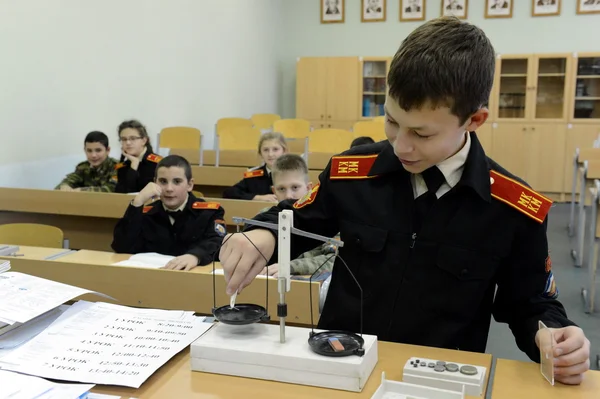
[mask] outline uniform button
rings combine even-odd
[[[470,271],[466,268],[464,269],[462,269],[460,273],[460,276],[463,277],[467,276],[469,272]]]
[[[478,372],[477,368],[473,366],[465,365],[460,368],[460,372],[463,374],[468,375],[476,375]]]
[[[356,244],[359,245],[361,244],[361,242],[360,238],[356,238],[355,241]]]

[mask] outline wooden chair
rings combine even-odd
[[[31,246],[57,248],[64,248],[64,234],[62,230],[54,226],[39,224],[19,223],[9,224],[0,225],[0,244]]]
[[[283,134],[287,138],[294,138],[298,139],[307,137],[311,129],[310,122],[306,120],[302,119],[281,119],[274,122],[273,127],[273,131]]]
[[[217,146],[218,150],[251,150],[257,153],[257,148],[261,133],[258,129],[250,127],[238,127],[222,130],[217,136]]]
[[[250,119],[242,118],[222,118],[217,121],[216,128],[216,134],[219,135],[224,131],[229,129],[243,127],[252,128],[253,123]]]
[[[385,126],[383,123],[374,121],[358,121],[353,126],[354,137],[366,136],[370,137],[377,142],[386,139],[385,130]]]
[[[254,128],[261,130],[272,130],[274,122],[281,119],[280,115],[274,114],[254,114],[251,118],[252,123]]]
[[[309,153],[317,152],[318,153],[339,153],[349,149],[353,139],[354,139],[354,133],[349,131],[338,129],[317,129],[309,132],[309,138],[308,147]]]
[[[158,148],[163,148],[192,149],[200,150],[201,146],[201,133],[199,129],[191,127],[168,127],[163,129],[162,129],[158,136]]]

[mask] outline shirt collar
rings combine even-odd
[[[442,173],[448,185],[453,188],[461,179],[465,163],[469,154],[471,143],[470,135],[465,131],[466,140],[462,148],[455,154],[437,165],[438,168]]]

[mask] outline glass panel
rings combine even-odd
[[[600,75],[600,57],[593,58],[578,58],[578,69],[577,74],[578,76],[595,75]]]
[[[525,111],[527,84],[527,59],[505,59],[501,61],[499,93],[499,118],[525,118]]]
[[[385,101],[386,89],[386,61],[364,61],[363,66],[363,98],[362,117],[372,117],[384,115],[383,106]]]
[[[600,119],[600,57],[594,58],[578,58],[577,79],[575,89],[575,101],[574,118],[581,119]]]
[[[539,59],[535,118],[540,119],[559,119],[563,117],[566,68],[566,58],[547,58],[545,59]]]

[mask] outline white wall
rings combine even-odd
[[[138,118],[147,126],[153,143],[160,128],[171,125],[185,125],[199,127],[205,136],[207,146],[211,147],[215,120],[225,116],[249,116],[255,112],[278,112],[278,58],[281,4],[279,0],[27,0],[0,0],[0,186],[51,188],[84,157],[82,149],[85,134],[92,130],[105,131],[118,155],[117,125],[126,118]]]
[[[284,1],[286,40],[282,47],[282,57],[281,64],[283,79],[281,90],[282,114],[286,117],[295,117],[295,78],[296,58],[304,56],[393,56],[403,39],[422,22],[399,22],[399,0],[387,0],[387,22],[377,22],[361,23],[361,0],[345,0],[346,7],[345,24],[320,24],[319,0]],[[486,32],[498,53],[534,53],[600,51],[600,14],[576,15],[576,0],[563,0],[561,16],[531,17],[531,0],[514,0],[513,19],[484,19],[484,0],[469,0],[468,21],[480,26]],[[432,19],[440,16],[441,8],[441,0],[426,0],[426,19]]]

